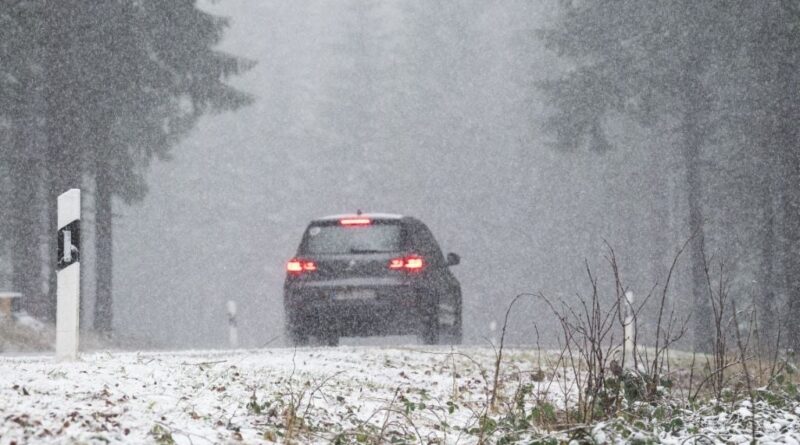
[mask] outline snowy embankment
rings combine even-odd
[[[507,350],[502,364],[497,407],[486,412],[493,382],[495,351],[486,348],[412,347],[404,348],[352,347],[168,353],[86,353],[78,363],[57,363],[50,357],[0,357],[0,444],[57,443],[261,443],[268,442],[321,443],[476,443],[484,439],[491,444],[505,438],[512,442],[543,438],[560,441],[573,437],[578,429],[552,433],[539,428],[534,420],[548,417],[541,400],[548,399],[556,410],[563,407],[565,392],[575,391],[567,373],[540,368],[549,356],[523,350]],[[676,443],[693,436],[725,441],[750,440],[746,404],[729,413],[686,412],[680,425],[652,421],[625,428],[640,438]],[[762,440],[789,443],[800,441],[799,404],[763,410],[759,428]],[[601,441],[623,441],[620,425],[612,421],[584,428],[585,437]]]

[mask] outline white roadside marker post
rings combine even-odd
[[[236,318],[237,312],[237,306],[235,301],[229,300],[227,303],[227,308],[229,331],[229,343],[231,348],[238,348],[238,330]]]
[[[625,357],[625,361],[626,367],[632,368],[634,365],[634,353],[635,355],[634,347],[635,327],[633,309],[633,294],[631,291],[627,291],[624,296],[625,298],[625,304],[624,319],[625,317],[624,333],[625,349],[627,357]]]
[[[56,359],[61,360],[76,360],[78,356],[79,334],[80,270],[80,216],[81,202],[79,189],[70,189],[58,197],[58,230],[57,234],[58,258],[56,266],[57,270],[57,305],[56,328]]]

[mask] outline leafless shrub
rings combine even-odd
[[[689,317],[685,317],[681,320],[676,316],[674,306],[670,310],[665,320],[665,311],[667,307],[667,300],[672,278],[681,256],[693,238],[689,237],[674,256],[661,291],[656,326],[655,341],[652,358],[648,360],[649,355],[646,349],[641,353],[638,349],[638,338],[634,343],[633,357],[636,361],[634,369],[638,369],[638,362],[643,363],[644,371],[647,376],[646,393],[645,398],[652,401],[658,394],[658,388],[661,378],[669,374],[669,354],[670,348],[684,337],[688,330]],[[642,304],[634,314],[634,322],[638,322],[638,316],[655,289],[660,288],[657,282]]]
[[[558,305],[543,295],[540,296],[548,305],[558,320],[564,337],[568,360],[576,383],[581,389],[578,393],[577,410],[578,421],[586,423],[595,419],[599,403],[605,403],[599,399],[605,388],[606,375],[610,375],[610,367],[612,352],[615,346],[613,331],[619,305],[619,300],[613,302],[610,309],[605,309],[601,306],[597,283],[587,263],[586,269],[592,289],[589,298],[578,295],[580,307],[577,311],[561,300]]]
[[[523,297],[533,297],[533,294],[523,293],[516,296],[509,304],[506,311],[502,328],[500,342],[495,361],[493,381],[489,403],[489,409],[494,409],[496,401],[497,392],[500,373],[500,366],[502,361],[502,357],[506,332],[510,313],[514,305]]]
[[[729,293],[730,285],[730,280],[725,262],[720,259],[716,264],[716,278],[712,277],[712,269],[714,262],[709,260],[703,249],[703,264],[709,301],[712,309],[713,338],[711,354],[704,357],[705,361],[702,378],[692,393],[693,381],[690,381],[690,400],[696,400],[701,394],[706,387],[717,401],[722,401],[723,391],[728,387],[730,376],[729,369],[742,363],[742,358],[738,357],[729,350],[729,340],[739,328],[731,311],[732,300]],[[693,359],[692,372],[694,376],[695,371]]]
[[[756,395],[754,388],[753,376],[751,375],[751,371],[748,367],[748,360],[750,341],[755,330],[755,309],[749,310],[750,315],[747,328],[746,337],[743,339],[736,311],[735,300],[731,301],[735,330],[736,342],[739,354],[739,359],[742,364],[742,369],[748,397],[749,398],[752,412],[751,433],[752,443],[756,443],[756,430],[757,426],[756,417],[757,410]]]
[[[669,349],[687,333],[688,317],[679,321],[672,307],[667,314],[667,298],[672,277],[681,255],[688,244],[688,240],[675,255],[664,285],[660,287],[656,284],[640,303],[633,305],[625,296],[627,289],[620,275],[618,261],[614,250],[607,242],[608,254],[606,258],[611,271],[615,291],[610,301],[600,295],[598,282],[587,263],[586,268],[592,292],[587,296],[578,295],[577,310],[562,299],[554,300],[540,293],[540,298],[545,302],[559,322],[565,354],[564,362],[572,374],[572,379],[579,389],[573,421],[586,423],[612,415],[621,409],[626,390],[630,393],[626,395],[651,401],[660,396],[659,391],[664,376],[669,373]],[[634,334],[631,345],[625,345],[626,313],[630,314],[636,333],[640,315],[656,290],[660,289],[660,297],[654,349],[641,348],[638,334]],[[632,369],[628,367],[629,356],[633,363]],[[631,391],[631,386],[639,388]]]
[[[499,342],[489,365],[457,350],[424,353],[443,354],[445,362],[452,362],[452,392],[442,400],[420,400],[412,397],[411,386],[401,386],[370,415],[333,437],[335,443],[386,443],[393,440],[424,443],[470,440],[480,444],[504,442],[513,443],[524,438],[561,438],[584,434],[594,422],[615,417],[623,423],[644,415],[658,402],[677,407],[691,407],[686,402],[708,394],[720,403],[736,404],[749,398],[753,415],[752,438],[757,438],[756,404],[783,368],[775,355],[769,357],[756,353],[762,348],[756,314],[751,306],[739,312],[729,290],[729,279],[724,263],[706,262],[706,281],[714,319],[714,349],[710,355],[693,355],[688,393],[675,398],[667,382],[672,379],[670,353],[687,332],[688,318],[680,318],[668,303],[672,280],[681,256],[689,243],[688,239],[675,254],[663,285],[656,283],[647,295],[634,305],[625,295],[629,289],[624,285],[615,251],[608,243],[606,257],[613,286],[605,295],[599,279],[586,264],[591,292],[570,302],[539,294],[521,294],[512,299],[506,311]],[[528,296],[543,300],[559,322],[558,350],[543,354],[535,324],[537,356],[530,358],[531,370],[507,360],[506,339],[510,314],[518,301]],[[284,437],[290,441],[321,433],[304,422],[327,384],[336,374],[315,384],[306,383],[302,388],[290,387],[284,421]],[[644,345],[637,334],[631,343],[625,345],[625,325],[631,322],[635,328],[648,303],[655,303],[656,323],[653,344]],[[466,364],[478,384],[471,393],[474,397],[462,397],[455,360],[467,359]],[[450,425],[454,410],[462,410],[460,425]],[[705,368],[695,372],[694,363],[705,361]],[[694,371],[702,381],[693,387]],[[769,351],[779,351],[778,343]]]

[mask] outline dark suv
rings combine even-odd
[[[338,344],[339,336],[355,336],[417,334],[425,344],[460,343],[462,334],[462,301],[460,285],[448,267],[459,263],[459,256],[453,253],[444,256],[429,229],[420,221],[411,217],[387,214],[360,214],[329,216],[312,221],[305,232],[295,257],[287,263],[287,274],[284,287],[284,305],[288,336],[295,345],[307,344],[310,335],[331,346]]]

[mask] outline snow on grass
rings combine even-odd
[[[250,443],[292,435],[300,441],[326,443],[338,433],[357,435],[383,433],[415,441],[421,438],[458,434],[446,431],[450,425],[468,428],[485,402],[487,387],[479,367],[489,365],[494,356],[485,350],[471,350],[468,357],[443,348],[426,352],[408,349],[352,348],[326,349],[305,348],[226,352],[145,353],[91,353],[75,363],[57,363],[48,357],[0,358],[0,375],[4,376],[0,392],[0,443],[128,442],[141,443],[173,440],[177,443],[217,443],[240,439]]]
[[[0,444],[54,443],[158,443],[162,444],[259,443],[478,443],[482,438],[493,444],[505,437],[511,442],[547,437],[559,441],[569,440],[571,432],[545,431],[533,422],[537,400],[545,399],[554,406],[564,407],[568,400],[563,394],[571,385],[568,371],[538,368],[547,355],[520,349],[505,351],[496,410],[486,411],[495,354],[491,348],[412,347],[404,348],[344,347],[330,348],[271,349],[248,351],[210,351],[85,354],[78,363],[57,363],[50,357],[0,357]],[[646,441],[680,443],[688,437],[701,435],[732,443],[749,440],[752,407],[742,402],[727,412],[685,412],[681,423],[668,428],[655,421],[630,426],[615,419],[589,427],[586,436],[598,443],[623,442],[638,437]],[[756,415],[763,442],[799,443],[797,403],[783,408],[756,405]]]

